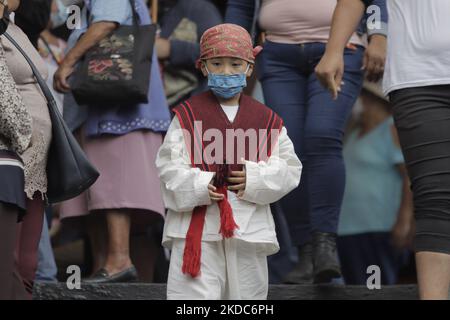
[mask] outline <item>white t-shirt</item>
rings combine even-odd
[[[387,60],[383,86],[385,94],[398,89],[423,86],[450,84],[450,0],[387,0],[389,17],[388,30],[388,41]]]
[[[231,106],[227,106],[221,105],[222,108],[226,114],[230,122],[233,122],[235,118],[238,111],[239,105]]]

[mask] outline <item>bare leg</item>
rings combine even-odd
[[[112,275],[131,267],[132,263],[130,257],[129,242],[130,244],[130,228],[131,224],[130,219],[130,213],[126,210],[108,210],[106,213],[106,218],[108,234],[108,253],[106,258],[106,262],[104,267],[109,274]]]
[[[92,256],[93,261],[92,272],[94,274],[105,266],[108,249],[108,245],[107,228],[105,214],[98,212],[99,213],[94,213],[88,216],[86,221],[89,239],[91,244]]]
[[[418,279],[420,299],[425,300],[445,300],[449,298],[450,276],[450,255],[448,254],[431,252],[418,252],[416,255],[416,260]]]

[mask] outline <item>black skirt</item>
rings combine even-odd
[[[1,179],[0,188],[0,202],[16,206],[22,210],[20,214],[22,218],[26,208],[26,198],[24,190],[24,177],[23,164],[19,156],[12,152],[8,151],[0,150],[0,175]]]

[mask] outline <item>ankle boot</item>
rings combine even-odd
[[[314,283],[330,283],[332,279],[341,277],[341,273],[340,266],[338,260],[336,244],[336,234],[332,233],[315,232],[313,235],[313,254],[314,276]]]
[[[311,284],[313,280],[313,271],[312,248],[312,243],[306,243],[298,248],[299,262],[296,266],[286,277],[283,282],[286,284]]]

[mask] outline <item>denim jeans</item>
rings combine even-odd
[[[345,184],[345,171],[342,153],[342,142],[344,130],[352,108],[360,92],[363,81],[362,61],[365,49],[359,45],[352,49],[346,47],[344,56],[345,68],[343,79],[344,84],[337,100],[333,100],[331,94],[321,86],[313,70],[325,52],[326,43],[286,44],[265,41],[264,49],[258,57],[256,66],[259,79],[263,88],[265,103],[282,117],[289,136],[293,142],[296,152],[303,164],[303,169],[300,186],[281,200],[282,207],[289,225],[293,245],[302,245],[310,240],[311,233],[315,231],[336,233],[339,215]]]
[[[39,244],[38,253],[38,264],[35,281],[52,282],[57,282],[57,268],[50,240],[49,233],[49,226],[47,222],[47,217],[45,214],[42,232]]]
[[[367,273],[367,268],[372,265],[380,266],[381,275],[381,285],[396,285],[400,269],[406,263],[409,253],[405,250],[399,250],[393,246],[390,232],[369,232],[367,233],[355,234],[337,237],[337,243],[338,253],[343,276],[347,285],[366,285],[368,277],[371,275]]]

